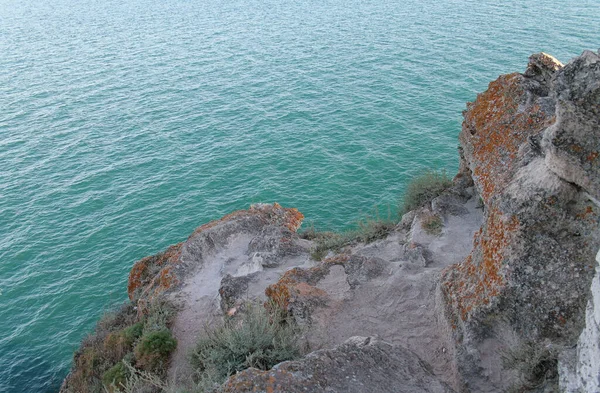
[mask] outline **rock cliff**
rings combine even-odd
[[[440,287],[448,304],[449,316],[457,345],[457,364],[466,389],[474,391],[502,391],[508,381],[523,383],[522,390],[539,385],[555,375],[557,354],[575,345],[585,323],[585,311],[594,272],[594,257],[600,245],[598,193],[598,153],[600,149],[600,58],[595,52],[585,53],[564,66],[547,54],[532,55],[526,73],[501,76],[467,108],[461,134],[461,177],[471,178],[485,205],[484,224],[475,236],[473,250],[463,262],[445,270]],[[546,352],[540,359],[538,375],[514,375],[502,368],[501,355],[522,349],[528,347],[528,358]],[[512,359],[523,364],[527,359]]]
[[[148,325],[150,310],[157,301],[169,301],[177,310],[167,324],[179,344],[166,364],[163,377],[176,386],[193,386],[197,374],[190,364],[189,352],[206,328],[245,312],[247,302],[261,302],[284,311],[300,329],[307,356],[278,364],[270,370],[249,369],[233,375],[215,390],[226,392],[547,392],[556,391],[596,393],[600,390],[600,268],[594,260],[600,246],[600,55],[586,52],[564,65],[545,53],[531,56],[526,72],[500,76],[472,103],[468,103],[460,138],[460,169],[449,189],[410,213],[380,239],[368,244],[355,240],[332,250],[321,260],[314,259],[315,241],[296,234],[304,216],[299,211],[274,204],[256,205],[200,227],[186,240],[158,255],[142,259],[131,270],[127,293],[139,316],[130,320]],[[71,389],[68,377],[62,391]],[[155,391],[167,387],[154,383]],[[78,360],[87,353],[83,347]]]

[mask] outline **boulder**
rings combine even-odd
[[[252,369],[245,370],[229,378],[220,391],[222,393],[242,393],[246,392],[277,393],[315,393],[319,392],[342,393],[450,393],[454,391],[434,376],[429,366],[414,353],[400,346],[395,346],[373,337],[351,337],[344,343],[332,349],[318,350],[306,356],[300,360],[283,362],[267,371]]]

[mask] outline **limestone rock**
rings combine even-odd
[[[576,348],[564,352],[559,360],[560,385],[564,392],[569,393],[594,393],[600,391],[600,251],[596,258],[597,263],[596,268],[596,274],[593,280],[591,288],[592,296],[588,302],[586,310],[586,325],[581,334],[578,340]]]
[[[600,142],[599,104],[600,82],[598,55],[587,52],[564,67],[546,54],[532,55],[526,74],[502,75],[467,108],[460,138],[462,157],[461,168],[463,177],[470,176],[485,205],[484,223],[475,237],[473,250],[464,261],[445,270],[441,287],[448,306],[448,315],[458,347],[457,362],[467,390],[500,392],[515,375],[497,361],[505,351],[516,349],[522,343],[531,342],[560,348],[574,346],[585,322],[584,314],[594,270],[594,256],[600,246],[600,209],[587,197],[598,193],[599,168],[596,156]],[[505,337],[517,337],[512,342]]]
[[[262,260],[257,253],[264,252],[271,261],[289,254],[297,254],[302,249],[298,239],[293,238],[295,232],[302,222],[303,216],[297,209],[286,209],[277,204],[257,204],[246,210],[237,211],[227,215],[219,220],[213,221],[199,227],[186,241],[170,247],[164,252],[138,261],[133,267],[129,275],[128,290],[129,297],[133,302],[145,301],[178,287],[183,281],[184,276],[192,273],[221,248],[228,246],[231,237],[245,234],[250,238],[244,252],[247,256],[245,261],[238,267],[239,271],[230,272],[236,275],[246,275],[262,269]]]
[[[272,393],[318,393],[322,392],[341,393],[449,393],[454,391],[436,378],[432,373],[429,366],[414,353],[400,346],[395,346],[372,337],[352,337],[343,344],[333,349],[316,351],[297,361],[284,362],[267,371],[249,369],[230,377],[221,390],[221,393],[267,392]]]
[[[587,51],[571,62],[557,75],[555,82],[556,86],[557,114],[556,123],[546,131],[544,136],[545,162],[550,169],[563,179],[583,188],[595,198],[600,200],[600,55],[591,51]]]

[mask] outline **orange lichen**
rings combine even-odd
[[[291,297],[289,285],[279,282],[274,284],[269,285],[265,290],[265,295],[279,307],[284,310],[288,308]]]
[[[142,284],[142,278],[146,272],[148,267],[148,258],[145,258],[135,263],[131,270],[129,275],[128,286],[128,294],[130,299],[133,300],[134,291],[139,288]]]
[[[587,156],[587,160],[590,161],[594,161],[598,158],[599,154],[599,152],[595,151],[597,152],[592,152]]]
[[[350,258],[350,254],[340,254],[324,259],[323,262],[324,264],[337,265],[343,265],[348,262]]]
[[[155,294],[162,292],[169,289],[178,283],[178,281],[174,274],[171,271],[171,267],[169,266],[161,270],[158,280],[157,286],[155,289]]]
[[[585,210],[583,212],[576,214],[576,218],[583,220],[588,218],[589,216],[593,216],[592,219],[594,219],[596,218],[596,214],[593,207],[591,206],[587,206]]]
[[[475,236],[474,251],[460,264],[451,267],[444,273],[447,278],[444,283],[444,291],[453,300],[463,320],[467,319],[471,312],[481,306],[490,304],[493,298],[499,295],[505,284],[504,260],[511,240],[519,229],[519,220],[514,216],[506,216],[494,207],[490,212],[483,231],[479,231]]]
[[[242,392],[264,392],[268,393],[289,392],[291,386],[298,388],[300,384],[306,385],[307,381],[300,381],[294,378],[294,374],[284,369],[280,368],[276,370],[263,371],[256,369],[248,369],[231,376],[222,387],[223,393]]]
[[[130,299],[134,300],[136,290],[146,285],[154,285],[155,280],[151,279],[150,284],[147,281],[151,278],[146,276],[151,266],[169,266],[177,263],[181,254],[183,243],[179,243],[169,247],[165,252],[152,256],[146,257],[135,263],[130,272],[128,283],[128,294]],[[164,273],[165,277],[159,282],[164,282],[170,274]],[[168,279],[169,287],[173,284],[172,279]]]
[[[277,283],[269,285],[265,290],[265,295],[283,309],[287,309],[291,302],[300,297],[322,297],[327,295],[327,293],[310,284],[315,284],[317,280],[328,272],[328,268],[325,264],[308,269],[294,268],[288,271],[281,277]]]
[[[472,152],[475,168],[473,172],[474,179],[480,186],[482,197],[486,203],[499,190],[503,189],[511,179],[516,165],[519,148],[531,136],[536,135],[553,123],[555,119],[544,111],[538,104],[524,106],[526,93],[522,86],[522,76],[516,73],[501,76],[495,81],[490,84],[487,91],[479,95],[474,103],[470,103],[466,112],[463,127],[462,139],[467,138],[467,143],[472,144]]]
[[[192,236],[199,233],[212,228],[221,223],[240,218],[256,216],[260,217],[267,222],[274,224],[281,225],[294,232],[299,228],[304,218],[303,214],[295,208],[285,208],[276,202],[271,205],[267,204],[252,205],[249,210],[238,210],[226,215],[219,219],[210,222],[199,227],[193,232]]]
[[[304,297],[323,297],[327,296],[327,292],[323,290],[316,287],[310,285],[304,282],[301,282],[294,286],[294,290],[296,291],[297,295]]]

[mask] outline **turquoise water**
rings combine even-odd
[[[72,353],[106,307],[125,300],[127,274],[134,261],[186,238],[197,225],[253,203],[274,201],[299,208],[318,228],[343,229],[375,206],[394,206],[408,179],[426,167],[456,171],[461,109],[501,73],[523,70],[530,53],[546,51],[565,61],[587,49],[600,48],[600,3],[596,0],[557,1],[541,0],[480,1],[438,0],[371,1],[303,0],[292,2],[268,0],[190,1],[178,0],[82,1],[0,0],[0,337],[0,392],[55,392],[70,366]]]

